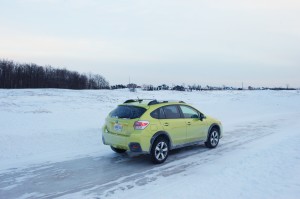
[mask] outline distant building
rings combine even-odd
[[[127,85],[127,87],[131,92],[135,92],[137,87],[137,85],[133,83],[131,83]]]
[[[158,85],[157,90],[169,90],[169,86],[168,86],[165,84],[159,86]]]

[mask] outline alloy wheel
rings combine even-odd
[[[168,146],[166,142],[162,141],[158,143],[155,148],[155,157],[158,161],[162,161],[163,160],[167,157],[168,151]]]
[[[219,135],[217,131],[213,131],[211,134],[210,141],[212,146],[216,146],[218,144],[219,140]]]

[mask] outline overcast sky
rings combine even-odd
[[[130,76],[131,82],[157,85],[161,83],[174,84],[228,85],[239,86],[244,82],[245,86],[251,85],[258,86],[291,86],[300,87],[300,0],[162,0],[11,0],[1,0],[0,23],[0,58],[12,60],[23,63],[33,63],[76,70],[80,72],[89,72],[102,74],[112,84],[120,83],[127,84]]]

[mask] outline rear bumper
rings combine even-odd
[[[132,152],[145,153],[149,153],[150,142],[150,138],[145,137],[140,131],[137,135],[137,133],[133,133],[130,135],[120,135],[113,133],[107,132],[103,132],[102,134],[102,138],[103,144],[112,146],[116,148],[124,149]]]
[[[130,142],[132,143],[128,143],[130,144],[128,145],[131,152],[143,152],[141,147],[139,143]]]

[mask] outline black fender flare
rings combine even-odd
[[[206,141],[208,140],[209,136],[209,134],[212,128],[217,127],[219,130],[220,132],[221,130],[220,126],[216,123],[215,123],[211,124],[211,125],[208,130],[207,134],[207,138]],[[221,132],[218,133],[221,134]]]
[[[167,137],[169,141],[169,145],[170,149],[172,149],[172,145],[173,146],[171,137],[168,135],[170,134],[165,131],[159,131],[155,133],[150,140],[150,144],[149,153],[151,152],[152,145],[157,137],[161,136],[162,135]]]

